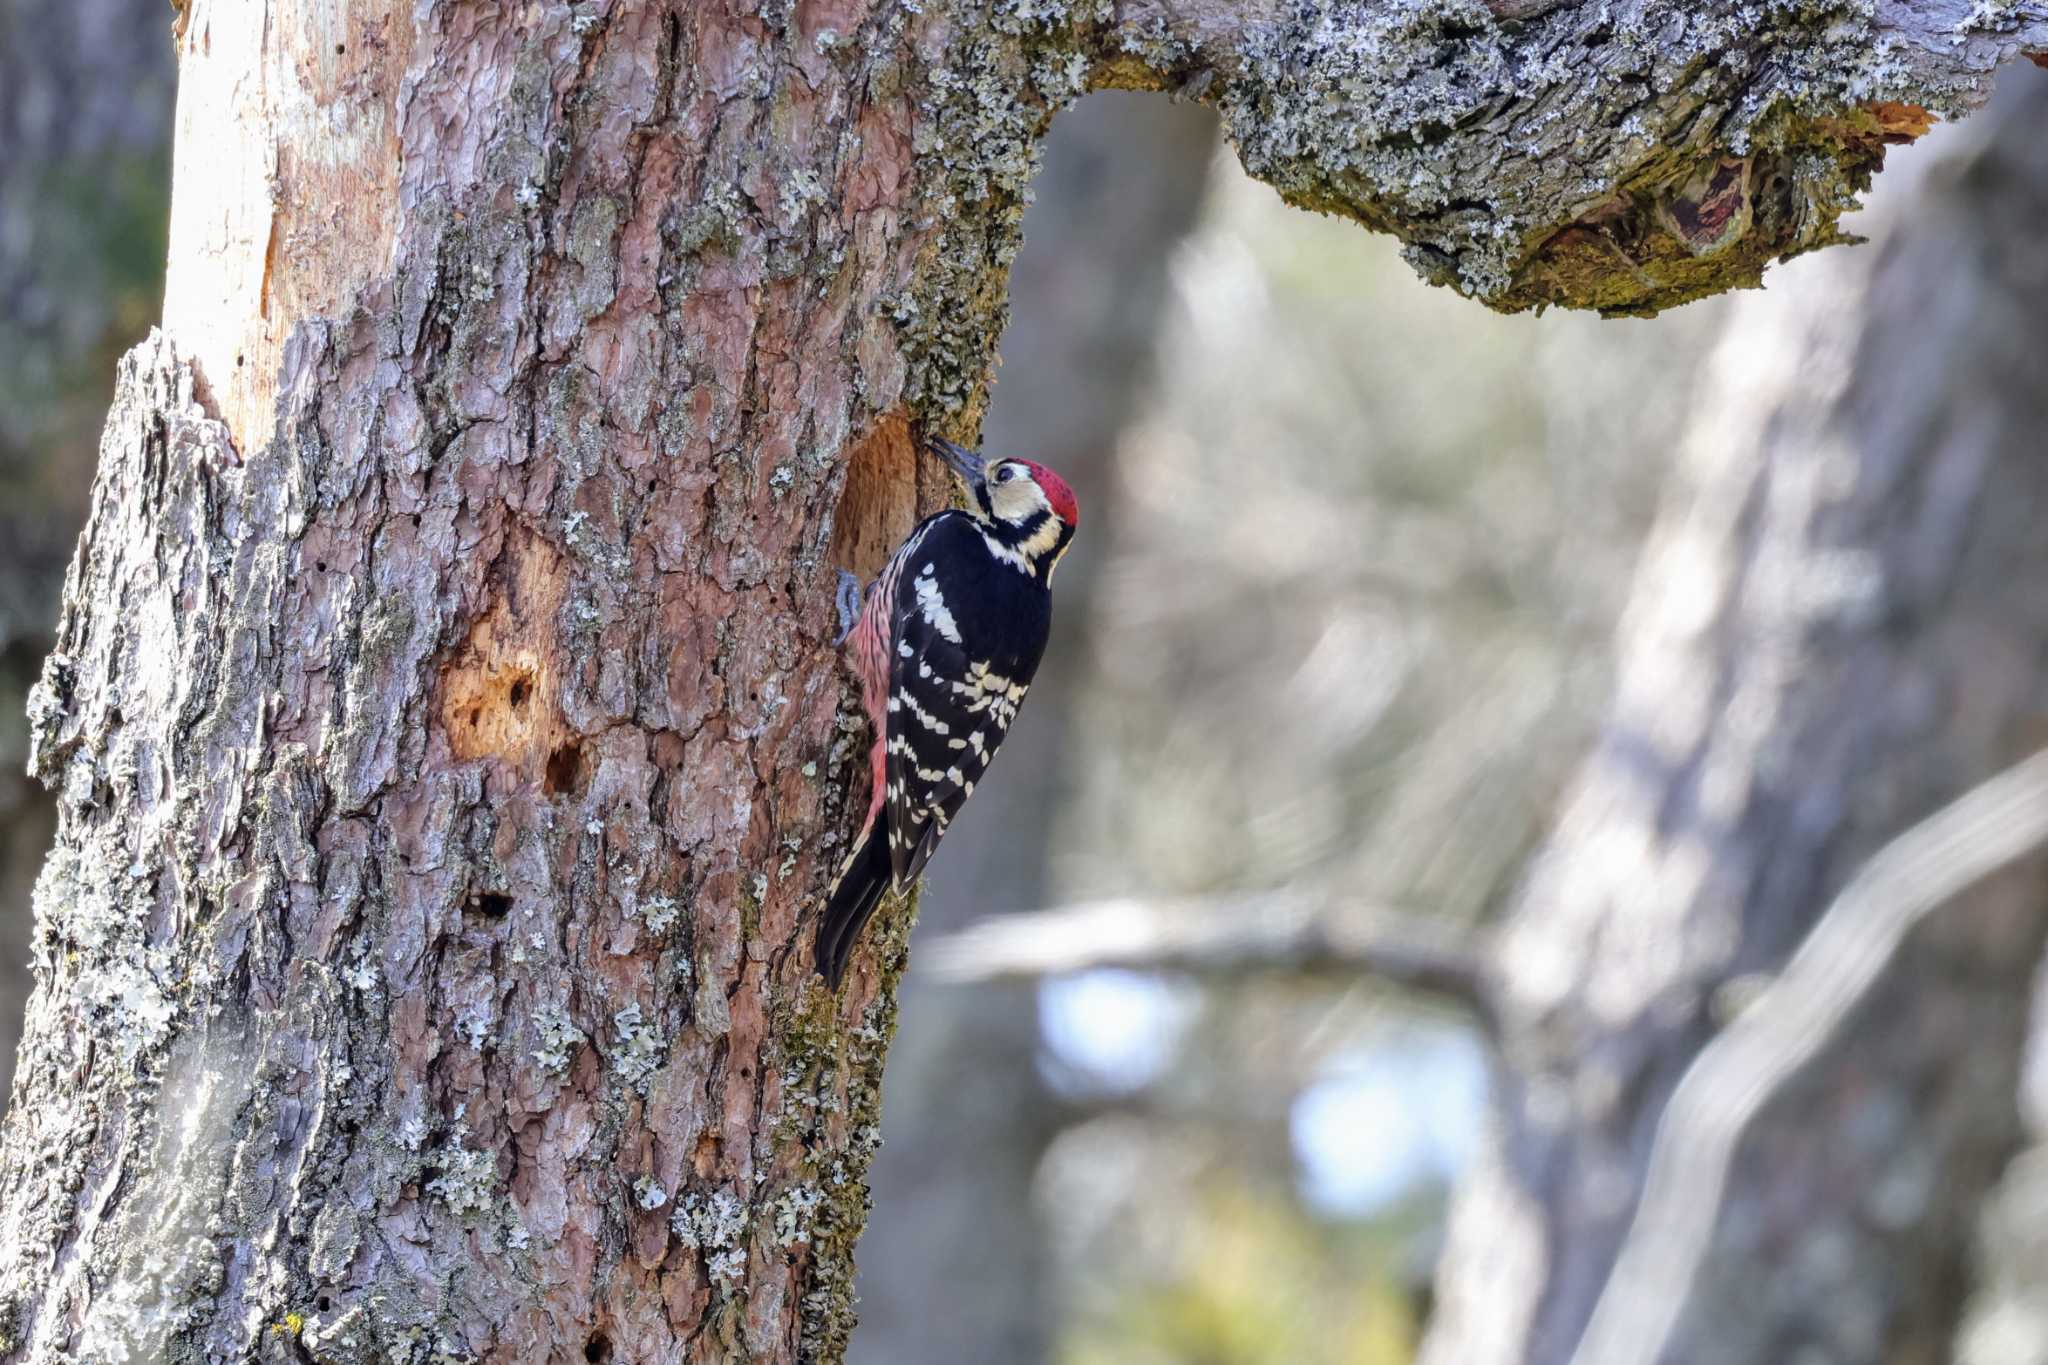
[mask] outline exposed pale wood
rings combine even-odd
[[[397,0],[352,0],[335,4],[270,4],[257,0],[188,0],[181,17],[171,236],[162,325],[194,366],[239,451],[270,439],[282,351],[295,326],[308,318],[343,316],[362,289],[391,272],[398,225],[402,146],[397,122],[413,37],[412,6]]]

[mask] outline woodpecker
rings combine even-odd
[[[1056,473],[1027,459],[993,461],[950,442],[934,439],[927,446],[966,483],[972,505],[938,512],[915,527],[862,598],[856,576],[840,573],[841,644],[851,639],[851,662],[862,683],[863,707],[873,727],[870,805],[852,853],[838,876],[816,930],[816,971],[836,990],[857,937],[885,891],[912,886],[1007,734],[1038,666],[1050,629],[1050,580],[1078,525],[1078,510],[1072,491]]]

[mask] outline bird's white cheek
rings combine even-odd
[[[1030,517],[1045,504],[1042,494],[1033,484],[1025,480],[1014,480],[1009,483],[998,485],[992,499],[992,506],[999,519],[1014,523],[1021,523]]]

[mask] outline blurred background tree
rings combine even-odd
[[[1287,209],[1214,152],[1209,116],[1155,99],[1098,95],[1056,124],[1029,229],[987,442],[1073,473],[1090,519],[1063,582],[1057,647],[995,782],[968,810],[924,902],[923,945],[984,915],[1079,900],[1213,898],[1244,891],[1398,906],[1475,933],[1506,915],[1503,1127],[1485,1142],[1489,1045],[1463,1012],[1328,974],[1093,971],[1033,984],[955,986],[914,974],[890,1071],[874,1218],[862,1246],[860,1362],[1406,1362],[1423,1342],[1452,1181],[1466,1178],[1429,1360],[1566,1361],[1621,1239],[1662,1102],[1701,1047],[1879,842],[2043,738],[2041,406],[2048,382],[2046,85],[2020,72],[1994,114],[1897,155],[1862,226],[1877,244],[1781,267],[1761,300],[1696,305],[1653,321],[1497,317],[1417,282],[1389,243]],[[2041,1149],[2006,1168],[2042,906],[2038,870],[2018,871],[1918,937],[1871,1007],[1761,1127],[1671,1360],[1942,1359],[1957,1321],[1970,1365],[2048,1361]],[[40,664],[117,356],[155,317],[161,280],[172,74],[168,10],[153,0],[0,0],[0,923],[0,1085],[20,1015],[28,893],[51,821],[22,771],[22,694]],[[1710,697],[1687,762],[1652,764],[1638,733],[1700,692]],[[1696,793],[1706,779],[1735,782],[1752,803],[1713,815]],[[1564,1254],[1516,1261],[1516,1216]],[[1601,1004],[1600,979],[1634,983],[1622,1023]],[[2006,1174],[1971,1262],[1976,1197]],[[1703,595],[1726,606],[1702,637],[1684,634]],[[1618,701],[1608,640],[1626,611]],[[1635,562],[1654,521],[1659,549],[1639,579]],[[1786,573],[1827,593],[1786,598]],[[1888,596],[1856,598],[1873,567]]]
[[[1623,1239],[1671,1231],[1667,1207],[1635,1217],[1650,1153],[1674,1139],[1665,1103],[1711,1040],[1753,1008],[1826,909],[1881,847],[2048,740],[2048,461],[2048,252],[2036,227],[2048,205],[2048,83],[2023,68],[1985,115],[1902,155],[1859,223],[1871,246],[1802,260],[1729,310],[1619,636],[1620,682],[1601,731],[1510,909],[1498,955],[1506,1046],[1498,1134],[1463,1185],[1429,1353],[1433,1365],[1565,1360],[1600,1304],[1601,1325],[1579,1362],[1946,1359],[1964,1310],[1977,1208],[2018,1140],[2017,1084],[2044,932],[2044,864],[2031,858],[1965,891],[1913,933],[1866,990],[1792,1041],[1816,1052],[1781,1085],[1755,1094],[1722,1198],[1707,1196],[1700,1261],[1607,1282]],[[1671,1316],[1655,1328],[1635,1315],[1646,1307]]]
[[[1048,844],[1047,901],[1197,897],[1265,890],[1416,906],[1460,923],[1480,921],[1506,888],[1596,722],[1607,681],[1606,641],[1687,404],[1693,359],[1714,333],[1718,303],[1647,322],[1492,317],[1415,283],[1394,249],[1333,220],[1303,218],[1220,160],[1196,230],[1174,256],[1152,392],[1119,434],[1109,501],[1117,517],[1085,635],[1070,789]],[[1391,997],[1369,982],[1301,981],[1281,972],[1241,981],[1104,972],[1051,981],[1040,991],[1047,1071],[1066,1111],[1040,1172],[1040,1212],[1058,1254],[1058,1359],[1347,1362],[1408,1360],[1418,1328],[1445,1180],[1474,1139],[1483,1101],[1483,1052],[1462,1019]],[[991,422],[1009,402],[1006,367]]]

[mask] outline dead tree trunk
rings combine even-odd
[[[1634,1219],[1666,1100],[1702,1048],[1783,965],[1837,890],[1884,841],[2041,744],[2048,705],[2048,541],[2041,533],[2048,483],[2039,434],[2048,422],[2048,287],[2037,227],[2048,207],[2048,83],[2025,82],[1978,127],[1960,129],[1880,248],[1825,260],[1738,309],[1623,633],[1618,696],[1606,730],[1507,925],[1497,954],[1505,1054],[1498,1140],[1459,1193],[1426,1360],[1439,1365],[1561,1365],[1568,1361],[1756,1365],[1805,1360],[1916,1362],[1946,1360],[1965,1296],[1975,1212],[2017,1135],[2015,1088],[2048,886],[2039,860],[1992,879],[1923,925],[1851,1013],[1744,1133],[1698,1274],[1660,1286],[1674,1312],[1668,1342],[1609,1331],[1580,1343],[1595,1309],[1620,1322],[1612,1271]]]
[[[1249,166],[1299,200],[1402,233],[1422,269],[1505,309],[1549,301],[1642,310],[1752,278],[1774,254],[1830,240],[1835,213],[1918,107],[1964,108],[1999,58],[2048,41],[2048,19],[2031,7],[1877,4],[1702,15],[1675,0],[1567,9],[977,4],[428,3],[186,0],[165,328],[125,360],[57,643],[31,705],[32,769],[61,792],[58,841],[37,885],[36,986],[0,1153],[0,1357],[31,1360],[832,1360],[853,1322],[848,1285],[906,917],[873,932],[844,999],[814,986],[801,930],[848,808],[843,678],[827,641],[832,564],[869,570],[941,485],[911,454],[915,425],[970,435],[981,404],[1035,141],[1052,112],[1092,85],[1183,86],[1217,102]]]

